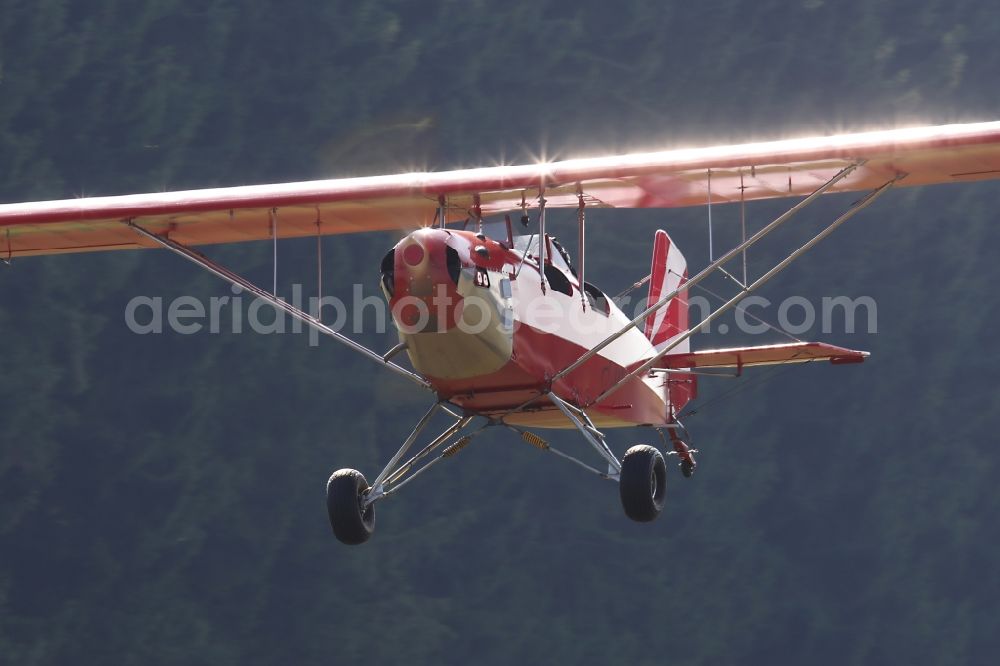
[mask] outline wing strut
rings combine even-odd
[[[439,229],[447,229],[447,198],[443,195],[439,195],[438,200],[437,220]]]
[[[740,171],[740,213],[741,235],[741,243],[746,243],[746,207],[744,178],[742,168]],[[747,254],[745,249],[742,253],[742,281],[741,285],[744,289],[748,283],[747,260]]]
[[[692,288],[726,263],[771,233],[860,166],[864,162],[857,162],[843,169],[808,196],[746,240],[724,254],[701,271],[637,315],[630,323],[603,340],[571,364],[555,374],[551,379],[552,383],[557,381],[575,370],[626,333],[633,327],[640,325],[652,314],[668,304],[675,296]]]
[[[278,238],[277,221],[277,209],[272,209],[270,216],[270,225],[272,234],[273,256],[273,285],[272,292],[276,297],[277,291],[278,262],[277,243]]]
[[[214,262],[202,254],[170,239],[154,233],[138,225],[133,220],[126,220],[125,224],[139,234],[194,263],[213,274],[240,287],[321,333],[332,338],[394,372],[410,380],[426,389],[431,390],[430,384],[419,375],[385,358],[381,355],[324,324],[315,317],[301,310],[254,284],[245,278]]]
[[[582,189],[578,183],[577,189],[578,197],[578,256],[577,269],[583,310],[587,309],[587,295],[584,287],[585,281],[585,248],[586,244],[585,229],[585,208],[586,206]]]
[[[591,445],[608,463],[606,478],[618,480],[621,470],[621,463],[607,445],[603,434],[595,427],[585,411],[566,402],[556,396],[554,392],[549,392],[548,397],[564,414],[567,418],[580,432]]]
[[[546,220],[546,207],[547,201],[545,197],[544,186],[539,189],[539,242],[538,261],[541,284],[541,290],[543,294],[546,292],[547,283],[545,275],[547,253]]]
[[[318,208],[316,221],[317,233],[317,242],[316,246],[317,254],[317,303],[322,303],[323,283],[322,248],[322,221]],[[317,311],[317,319],[322,322],[322,309],[320,305]]]
[[[712,172],[710,168],[707,171],[707,203],[708,225],[709,262],[714,261],[713,224],[712,219],[712,191],[711,187],[712,183]]]
[[[839,226],[875,201],[895,184],[898,178],[887,182],[858,201],[826,227],[807,242],[791,253],[784,259],[755,281],[707,316],[702,322],[673,338],[666,346],[650,359],[634,369],[588,404],[596,404],[613,394],[630,380],[647,372],[662,358],[700,329],[728,310],[733,308],[748,294],[756,290],[789,265],[800,256],[823,240]]]

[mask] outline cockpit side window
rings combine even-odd
[[[555,251],[550,258],[551,262],[566,272],[576,276],[576,272],[573,267],[568,253],[558,241],[555,237],[549,237],[551,244]]]
[[[610,305],[608,300],[604,293],[590,283],[584,282],[584,292],[590,305],[593,310],[600,312],[606,315],[610,315]]]
[[[554,290],[572,296],[573,292],[572,285],[564,272],[555,266],[547,263],[545,267],[545,277],[548,284]]]

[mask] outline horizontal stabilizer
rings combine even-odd
[[[761,346],[697,351],[666,356],[661,359],[661,367],[673,369],[736,367],[737,368],[827,360],[835,364],[859,363],[869,356],[869,352],[852,350],[820,342],[799,342],[793,343]]]

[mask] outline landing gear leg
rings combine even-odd
[[[563,412],[567,418],[608,462],[608,472],[604,474],[572,457],[545,446],[549,449],[607,478],[619,481],[620,498],[626,515],[633,520],[640,522],[650,522],[657,518],[664,506],[666,489],[666,468],[663,455],[653,446],[642,444],[631,447],[619,462],[607,445],[603,434],[597,430],[584,410],[564,401],[553,393],[549,393],[548,398]]]
[[[689,478],[694,474],[697,464],[694,455],[699,450],[688,447],[690,446],[678,436],[676,427],[670,427],[668,430],[673,449],[668,455],[677,455],[680,461],[679,466],[682,474],[685,478]]]
[[[472,438],[488,426],[489,422],[478,429],[456,439],[457,435],[472,421],[472,417],[455,414],[442,403],[437,403],[426,412],[385,468],[370,485],[358,470],[344,469],[336,471],[330,478],[327,485],[327,506],[330,525],[337,539],[347,545],[357,545],[369,540],[374,530],[374,503],[392,494],[415,477],[443,458],[453,456],[470,442]],[[417,453],[404,462],[403,458],[430,420],[441,409],[454,416],[456,421]],[[443,445],[445,449],[435,457],[418,466],[417,464]]]

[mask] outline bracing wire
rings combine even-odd
[[[746,242],[746,210],[744,177],[741,169],[740,174],[740,211],[741,233],[741,244]],[[742,253],[742,259],[743,285],[748,285],[747,252],[745,249]]]
[[[271,223],[273,246],[273,285],[272,294],[277,295],[277,277],[278,273],[277,260],[277,213],[275,208],[271,214]]]
[[[778,333],[796,342],[803,342],[803,340],[755,315],[750,312],[745,308],[737,304],[733,309],[739,312]],[[728,299],[715,292],[702,284],[698,284],[694,286],[700,289],[707,293],[711,296],[723,302]],[[669,271],[675,275],[679,275],[674,271]]]
[[[805,361],[778,365],[768,372],[763,373],[757,377],[732,387],[715,396],[692,407],[688,407],[676,418],[686,418],[691,417],[703,411],[708,407],[728,398],[741,391],[754,386],[758,386],[800,367],[805,367],[817,359],[810,359]]]
[[[797,367],[807,365],[817,359],[810,359],[802,362],[781,364],[753,379],[748,380],[730,388],[715,396],[692,407],[688,407],[678,418],[693,416],[708,407],[752,386],[760,385],[792,370]],[[754,315],[738,304],[735,308],[746,316],[796,342],[803,341],[788,332]],[[720,295],[702,284],[694,285],[718,300],[726,300]],[[677,272],[671,271],[676,276]]]
[[[710,263],[714,261],[713,230],[712,215],[712,193],[711,186],[712,174],[711,169],[708,169],[707,176],[707,187],[708,193],[707,200],[709,243],[709,259]]]
[[[317,231],[317,244],[316,248],[317,252],[317,307],[316,318],[322,323],[322,304],[323,282],[322,255],[322,234],[321,229],[322,221],[318,216],[316,221]]]

